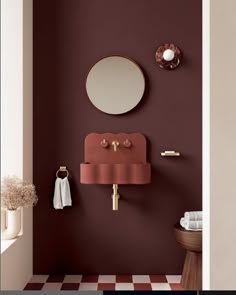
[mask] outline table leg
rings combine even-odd
[[[201,290],[202,288],[202,254],[201,252],[197,252],[187,251],[181,280],[181,284],[184,289],[189,290]]]

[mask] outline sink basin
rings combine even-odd
[[[146,137],[140,133],[120,133],[116,134],[110,133],[105,133],[101,134],[97,133],[91,133],[86,136],[84,146],[84,162],[80,164],[80,182],[83,184],[108,184],[112,185],[113,192],[112,195],[112,210],[117,212],[120,195],[118,189],[118,185],[123,184],[147,184],[151,182],[151,165],[146,160]]]
[[[80,182],[84,184],[146,184],[151,182],[151,165],[146,160],[146,137],[140,133],[120,133],[116,134],[110,133],[105,133],[101,134],[97,133],[90,133],[85,137],[84,156],[84,162],[80,164]],[[119,143],[114,150],[113,142]],[[126,145],[128,140],[129,145]]]
[[[84,184],[145,184],[150,183],[151,177],[151,168],[150,163],[101,163],[97,164],[91,163],[80,163],[80,182]]]

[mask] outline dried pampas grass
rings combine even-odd
[[[37,204],[38,199],[34,185],[26,182],[14,176],[15,177],[4,177],[3,180],[1,188],[1,204],[2,208],[5,208],[9,210],[15,210],[20,207],[32,207]]]

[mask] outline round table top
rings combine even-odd
[[[195,231],[185,230],[185,229],[181,227],[179,223],[178,223],[174,225],[174,233],[177,241],[185,250],[195,252],[202,252],[202,231]]]

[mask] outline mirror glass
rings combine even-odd
[[[143,73],[140,67],[132,60],[124,57],[116,56],[111,56],[102,59],[95,64],[90,71],[87,77],[86,86],[87,93],[90,100],[95,107],[104,112],[110,114],[120,114],[128,112],[136,106],[140,101],[143,95],[145,87],[145,81]]]

